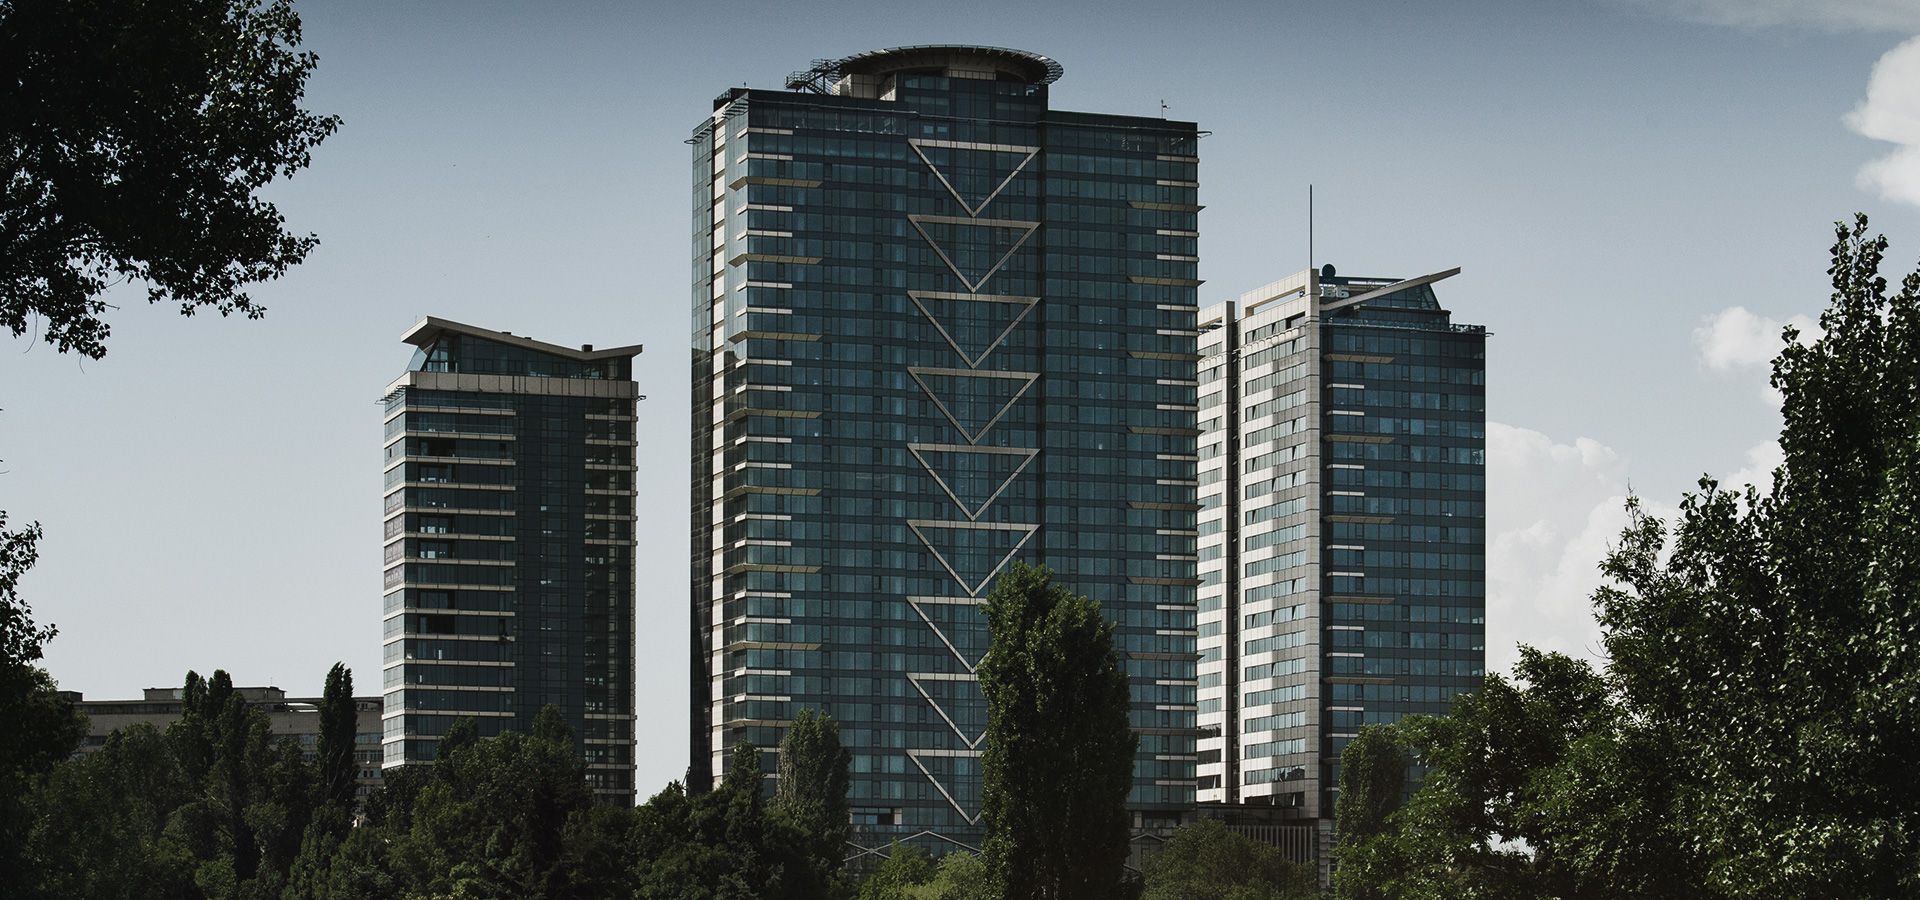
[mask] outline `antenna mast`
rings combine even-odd
[[[1309,270],[1313,269],[1315,264],[1314,243],[1314,186],[1309,184]]]

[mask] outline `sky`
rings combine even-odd
[[[321,246],[285,279],[256,288],[266,319],[187,318],[116,293],[108,357],[88,362],[26,338],[0,340],[0,510],[45,525],[41,564],[21,583],[38,619],[60,627],[45,662],[64,688],[107,699],[179,682],[189,668],[316,695],[331,662],[346,661],[366,694],[380,685],[381,396],[411,356],[400,334],[428,314],[567,344],[641,344],[639,424],[639,784],[660,785],[684,772],[690,292],[689,134],[728,86],[775,87],[814,59],[914,43],[980,43],[1043,52],[1066,67],[1050,96],[1056,108],[1193,119],[1212,133],[1201,142],[1201,303],[1227,299],[1307,266],[1307,185],[1316,192],[1315,260],[1354,275],[1408,276],[1462,266],[1438,291],[1458,320],[1488,325],[1489,663],[1507,666],[1518,642],[1598,658],[1588,598],[1629,490],[1667,512],[1702,474],[1763,483],[1777,459],[1778,400],[1765,381],[1783,323],[1811,330],[1824,304],[1832,222],[1864,210],[1891,239],[1895,278],[1920,258],[1920,0],[1571,0],[1567,2],[953,3],[512,4],[300,2],[307,48],[319,54],[308,106],[346,120],[304,172],[267,190],[294,230],[319,234]]]

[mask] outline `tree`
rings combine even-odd
[[[1202,897],[1224,900],[1310,900],[1318,895],[1317,877],[1312,868],[1290,862],[1279,850],[1232,831],[1218,821],[1204,820],[1178,828],[1159,853],[1145,865],[1145,889],[1141,900],[1179,900]]]
[[[406,833],[393,835],[395,878],[414,892],[431,896],[470,895],[550,898],[568,896],[562,839],[571,818],[585,815],[593,800],[572,740],[555,707],[547,706],[536,718],[535,735],[510,732],[485,740],[443,742],[429,779],[413,801]]]
[[[974,853],[957,850],[942,857],[931,879],[924,884],[908,889],[905,894],[906,900],[990,900],[998,896],[994,890],[994,880],[984,861]]]
[[[58,631],[52,626],[38,626],[33,620],[30,606],[20,595],[18,589],[19,581],[38,561],[38,542],[44,534],[38,523],[32,523],[17,531],[6,531],[7,514],[0,510],[0,665],[31,665],[43,657],[43,645],[54,637]]]
[[[1388,726],[1370,726],[1363,728],[1341,753],[1339,793],[1336,808],[1336,831],[1340,839],[1336,852],[1336,890],[1341,900],[1379,900],[1387,895],[1379,887],[1390,879],[1388,854],[1382,853],[1376,838],[1389,832],[1388,816],[1399,807],[1407,783],[1408,761],[1395,731]]]
[[[630,844],[634,860],[633,882],[637,896],[673,900],[803,897],[783,863],[797,858],[791,846],[782,846],[786,835],[769,828],[762,790],[761,753],[749,742],[733,748],[730,764],[719,788],[690,797],[679,783],[671,784],[640,808]]]
[[[1339,834],[1357,839],[1364,839],[1385,831],[1387,816],[1399,806],[1405,789],[1408,763],[1404,751],[1390,729],[1379,726],[1364,727],[1340,755],[1341,769],[1336,815]]]
[[[920,846],[895,842],[886,857],[861,883],[857,896],[858,900],[911,900],[910,890],[930,882],[936,874],[937,865],[930,855]]]
[[[769,813],[793,830],[809,847],[814,868],[822,878],[835,878],[841,869],[851,832],[848,801],[850,754],[841,744],[837,722],[822,712],[811,708],[801,710],[782,737],[779,750],[779,776]]]
[[[172,813],[166,830],[196,862],[193,876],[201,891],[211,897],[269,896],[279,894],[298,854],[313,810],[314,780],[294,741],[272,737],[269,716],[248,704],[225,671],[218,670],[207,680],[189,671],[182,693],[182,715],[167,730],[167,740],[196,795]]]
[[[1491,675],[1480,689],[1457,699],[1450,716],[1407,719],[1390,728],[1367,728],[1343,754],[1335,883],[1340,898],[1447,898],[1471,895],[1498,898],[1708,898],[1668,814],[1674,760],[1641,740],[1606,681],[1585,662],[1524,647],[1512,681]],[[1428,770],[1410,804],[1393,810],[1402,788],[1402,742]]]
[[[203,307],[257,318],[264,311],[243,288],[278,277],[307,256],[318,240],[285,232],[279,210],[255,195],[263,186],[308,166],[312,149],[340,126],[338,117],[314,115],[299,106],[316,57],[300,51],[301,23],[289,0],[183,0],[167,3],[129,3],[104,0],[8,0],[0,5],[0,322],[20,337],[37,318],[45,340],[60,350],[101,358],[109,332],[102,293],[118,280],[138,280],[152,302],[176,303],[185,315]]]
[[[32,883],[16,885],[6,896],[49,900],[79,898],[195,898],[203,896],[192,878],[198,863],[168,829],[173,813],[192,799],[196,790],[179,766],[164,735],[144,723],[111,734],[101,748],[87,756],[60,764],[37,790],[32,802],[36,814],[27,843],[27,865],[19,872],[32,875]]]
[[[15,531],[6,530],[7,515],[0,511],[0,721],[6,724],[0,728],[0,894],[18,894],[28,871],[21,854],[32,820],[27,798],[37,783],[74,750],[85,731],[84,720],[57,690],[51,676],[36,663],[43,657],[43,644],[54,636],[55,628],[35,624],[29,604],[19,595],[19,581],[37,560],[37,543],[42,533],[37,523]]]
[[[999,893],[1010,898],[1108,898],[1119,892],[1130,827],[1124,803],[1131,788],[1136,739],[1129,721],[1129,684],[1113,642],[1114,626],[1102,617],[1099,605],[1052,582],[1050,571],[1016,562],[997,582],[985,605],[991,646],[977,670],[989,709],[983,764],[983,818],[988,832],[983,853]]]
[[[1426,771],[1414,798],[1377,833],[1344,836],[1337,879],[1394,897],[1726,898],[1910,896],[1920,891],[1920,775],[1911,764],[1920,753],[1920,570],[1920,271],[1893,293],[1879,273],[1887,243],[1859,218],[1836,226],[1830,303],[1812,342],[1787,329],[1771,381],[1784,398],[1780,465],[1768,490],[1728,491],[1709,477],[1684,498],[1672,528],[1629,501],[1630,523],[1601,567],[1609,580],[1593,598],[1611,666],[1605,676],[1564,657],[1524,650],[1513,681],[1494,676],[1444,718],[1404,720],[1394,729]]]
[[[322,700],[319,706],[320,730],[318,749],[318,768],[319,802],[333,804],[346,811],[354,809],[357,786],[357,767],[354,755],[358,730],[358,713],[353,694],[352,673],[342,663],[336,662],[327,674]]]
[[[1627,704],[1652,737],[1687,766],[1675,809],[1691,845],[1705,859],[1712,888],[1729,896],[1904,896],[1920,892],[1920,816],[1920,772],[1911,763],[1920,753],[1920,512],[1920,272],[1909,274],[1894,292],[1879,272],[1888,243],[1859,215],[1851,226],[1837,222],[1830,273],[1833,291],[1817,339],[1805,344],[1788,328],[1770,380],[1784,398],[1780,444],[1784,457],[1769,491],[1728,491],[1709,478],[1683,502],[1670,542],[1662,522],[1637,514],[1605,568],[1616,584],[1596,596],[1606,646]]]

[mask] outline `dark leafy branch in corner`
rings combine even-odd
[[[150,303],[173,302],[187,316],[204,307],[257,319],[265,311],[243,289],[281,276],[317,246],[316,236],[289,233],[277,208],[254,195],[260,188],[309,165],[312,149],[339,127],[340,118],[313,114],[299,105],[317,57],[300,51],[301,23],[289,0],[179,0],[167,3],[127,3],[108,0],[0,0],[0,322],[19,338],[37,318],[44,340],[61,351],[102,358],[109,333],[102,292],[118,280],[144,283]]]

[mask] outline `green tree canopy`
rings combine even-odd
[[[144,723],[113,733],[98,751],[59,766],[37,790],[33,806],[37,810],[27,848],[29,882],[17,885],[7,896],[51,900],[58,898],[193,898],[203,896],[192,877],[198,865],[177,830],[169,831],[175,813],[194,799],[196,791],[175,759],[168,739]]]
[[[808,897],[807,847],[796,845],[795,836],[769,821],[762,792],[763,773],[760,751],[749,742],[732,748],[729,767],[719,788],[691,796],[676,782],[640,808],[633,836],[634,882],[638,896],[671,900]]]
[[[37,783],[76,748],[86,726],[70,702],[58,693],[50,675],[38,665],[45,643],[55,635],[54,627],[35,624],[29,603],[19,594],[19,581],[38,559],[37,547],[42,531],[36,523],[17,530],[7,530],[7,514],[0,510],[0,724],[0,789],[0,894],[24,893],[29,866],[22,854],[34,818],[27,799]]]
[[[351,671],[337,661],[328,672],[319,709],[320,731],[318,750],[318,780],[320,792],[319,802],[334,804],[349,812],[355,805],[357,765],[354,756],[355,742],[358,732],[358,713],[354,698]]]
[[[767,810],[775,825],[788,832],[807,855],[806,872],[817,893],[844,892],[837,884],[852,834],[851,817],[847,808],[847,789],[852,756],[839,741],[839,724],[822,711],[809,709],[799,712],[780,739],[780,779],[774,783],[774,799]]]
[[[988,706],[983,772],[983,818],[987,831],[984,853],[998,891],[1008,898],[1109,898],[1119,893],[1131,824],[1124,803],[1131,788],[1136,739],[1129,721],[1129,683],[1113,642],[1114,629],[1095,602],[1052,582],[1050,571],[1017,562],[999,578],[985,605],[991,645],[977,672]]]
[[[886,856],[861,883],[857,896],[858,900],[911,900],[910,890],[926,884],[934,878],[938,865],[927,851],[916,845],[895,842]]]
[[[530,897],[565,897],[562,835],[571,817],[584,815],[592,801],[581,761],[564,726],[555,727],[536,727],[539,736],[509,732],[493,738],[443,747],[432,768],[432,776],[413,801],[407,833],[395,836],[394,863],[398,880],[422,894]],[[556,717],[543,712],[536,722]]]
[[[1345,896],[1645,898],[1893,897],[1920,894],[1920,770],[1920,567],[1920,271],[1893,290],[1879,272],[1887,245],[1861,218],[1836,226],[1830,301],[1813,341],[1787,329],[1771,380],[1783,396],[1782,463],[1768,489],[1727,490],[1709,477],[1684,498],[1672,528],[1629,502],[1630,523],[1601,568],[1609,580],[1594,597],[1610,667],[1603,675],[1575,660],[1526,650],[1512,681],[1494,676],[1444,718],[1406,720],[1392,730],[1427,771],[1409,806],[1387,816],[1385,829],[1343,835],[1336,877]]]
[[[0,323],[20,337],[36,322],[47,343],[97,359],[106,352],[103,291],[121,279],[144,284],[150,302],[176,302],[184,315],[204,307],[258,318],[263,309],[243,291],[247,285],[279,277],[306,257],[318,241],[287,232],[277,208],[255,196],[260,187],[309,165],[311,150],[339,126],[339,118],[312,114],[299,105],[316,57],[299,51],[302,25],[289,0],[176,0],[167,4],[97,0],[8,0],[0,3]]]
[[[1706,860],[1710,886],[1731,897],[1904,896],[1920,893],[1920,769],[1920,559],[1920,271],[1907,275],[1897,291],[1879,273],[1888,241],[1868,234],[1866,216],[1837,226],[1830,273],[1833,291],[1817,339],[1803,344],[1789,328],[1770,380],[1783,396],[1782,463],[1768,492],[1728,491],[1709,478],[1684,501],[1670,541],[1663,523],[1640,515],[1606,564],[1614,583],[1596,597],[1612,669],[1629,710],[1659,746],[1684,763],[1675,811],[1689,842]]]
[[[1311,900],[1319,895],[1316,872],[1309,866],[1290,862],[1279,850],[1232,831],[1218,821],[1204,820],[1180,827],[1161,850],[1146,864],[1143,900],[1183,900],[1202,897],[1220,900]]]
[[[1605,681],[1585,662],[1524,647],[1512,681],[1493,674],[1480,689],[1457,700],[1451,715],[1365,729],[1343,754],[1335,880],[1341,900],[1475,896],[1494,898],[1686,898],[1707,895],[1669,817],[1674,763],[1638,735]],[[1396,810],[1406,765],[1405,747],[1413,748],[1427,771],[1410,804]]]
[[[851,834],[848,802],[850,753],[841,745],[838,724],[829,716],[812,708],[801,710],[782,736],[779,749],[779,775],[769,812],[809,845],[816,867],[823,876],[837,875],[842,866]]]

